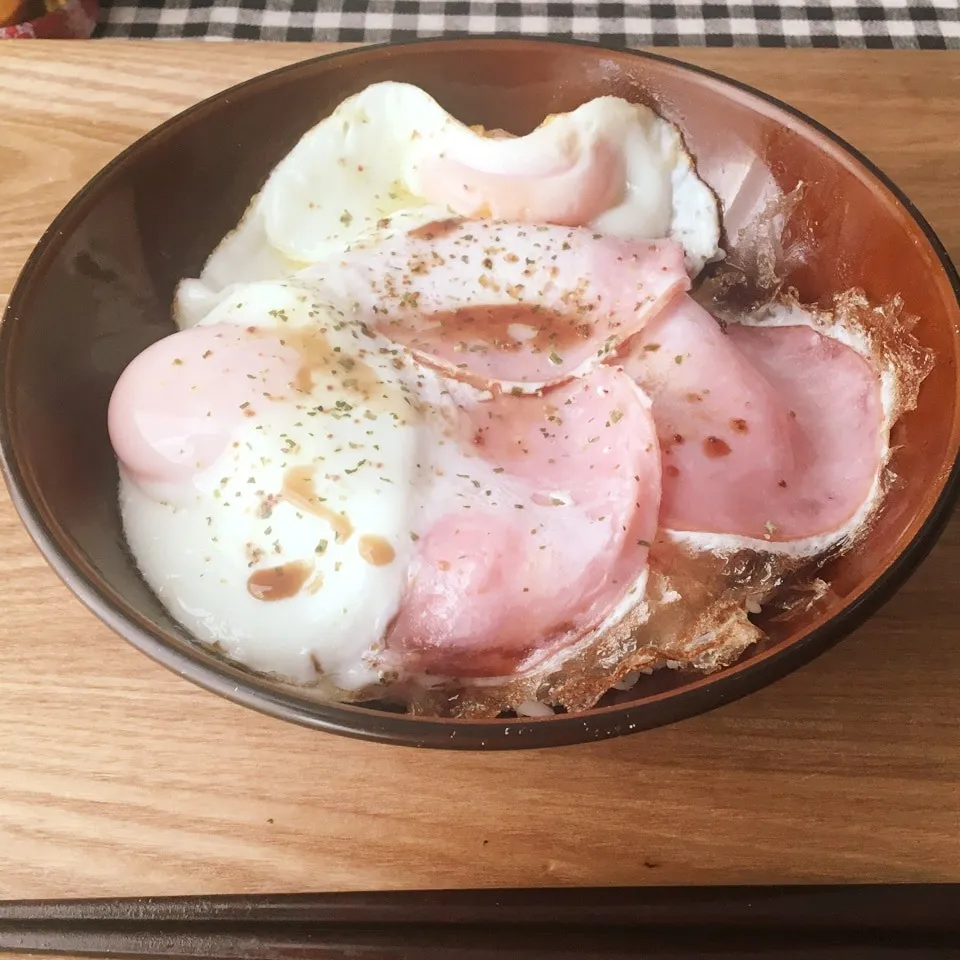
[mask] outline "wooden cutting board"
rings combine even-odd
[[[0,498],[0,897],[22,897],[494,885],[960,880],[960,525],[956,520],[913,580],[868,625],[816,662],[760,693],[697,719],[616,741],[535,753],[473,755],[425,752],[347,741],[267,719],[207,694],[149,662],[90,616],[45,566],[3,494]],[[102,165],[146,130],[197,100],[263,71],[328,51],[331,45],[29,42],[0,44],[0,304],[4,301],[27,254],[57,211]],[[923,211],[957,260],[960,252],[960,54],[768,50],[670,51],[781,96],[847,138],[891,174]]]

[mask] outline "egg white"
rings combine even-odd
[[[696,275],[706,262],[719,256],[720,214],[716,198],[699,178],[678,129],[644,106],[613,97],[597,98],[569,113],[552,116],[528,136],[507,139],[489,136],[456,120],[424,91],[407,83],[376,83],[341,103],[334,112],[308,131],[272,171],[260,193],[253,198],[241,222],[217,246],[197,280],[185,281],[178,290],[176,310],[180,323],[196,323],[202,303],[231,284],[286,277],[353,244],[369,242],[451,215],[447,207],[425,202],[418,168],[425,154],[451,154],[480,169],[496,172],[505,148],[530,166],[577,151],[601,136],[621,151],[625,160],[626,180],[621,201],[589,224],[601,232],[626,238],[673,238],[683,245],[689,271]]]
[[[120,505],[127,541],[146,580],[176,618],[200,641],[215,642],[229,656],[253,668],[305,683],[316,679],[318,670],[338,687],[353,691],[379,679],[377,656],[386,628],[399,609],[423,487],[428,484],[430,453],[437,448],[436,419],[426,418],[407,402],[412,389],[442,405],[440,383],[428,370],[395,367],[398,351],[391,343],[363,337],[364,361],[382,380],[382,391],[364,402],[337,377],[315,374],[312,393],[269,405],[269,414],[245,420],[232,446],[190,486],[172,492],[136,483],[121,470]],[[204,324],[226,323],[283,333],[320,326],[333,348],[340,348],[344,357],[358,357],[358,328],[343,318],[337,305],[316,298],[315,291],[279,281],[244,286],[205,317]],[[265,495],[282,489],[286,470],[299,465],[314,466],[315,490],[329,508],[347,513],[355,530],[346,542],[338,542],[328,521],[282,499],[264,516]],[[295,561],[304,561],[312,568],[307,588],[279,603],[255,599],[246,587],[252,572]],[[357,545],[364,533],[385,539],[395,550],[394,562],[375,567],[362,558]],[[323,585],[311,592],[308,585],[321,580]]]

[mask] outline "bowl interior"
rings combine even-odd
[[[898,424],[893,468],[898,478],[879,521],[861,548],[833,563],[826,572],[833,588],[824,600],[792,621],[771,626],[770,639],[719,678],[702,678],[662,671],[630,691],[609,695],[609,705],[574,730],[568,717],[545,722],[568,725],[542,742],[558,742],[619,731],[627,703],[638,726],[649,726],[702,708],[717,700],[716,689],[798,650],[827,623],[835,635],[853,626],[857,605],[883,591],[882,578],[917,535],[944,489],[958,450],[958,302],[938,250],[909,210],[879,178],[829,136],[782,107],[735,85],[668,61],[591,47],[535,41],[471,40],[364,49],[288,68],[217,96],[156,130],[99,175],[63,213],[30,260],[12,299],[2,333],[4,451],[15,500],[34,536],[67,581],[107,622],[153,656],[212,689],[283,716],[356,734],[426,743],[448,742],[452,728],[461,727],[462,741],[493,744],[503,724],[414,720],[356,707],[314,703],[268,679],[251,676],[193,645],[139,578],[125,550],[115,500],[116,470],[105,427],[108,396],[121,371],[141,349],[174,329],[169,311],[175,284],[183,276],[195,276],[218,240],[235,225],[270,170],[305,130],[348,96],[379,80],[400,80],[420,85],[461,120],[523,134],[547,114],[572,109],[590,98],[610,93],[649,104],[679,125],[704,177],[727,203],[728,249],[737,245],[734,196],[747,197],[752,179],[772,179],[787,193],[803,180],[807,190],[786,224],[788,236],[814,238],[788,279],[804,299],[828,303],[833,294],[857,286],[877,303],[901,294],[906,312],[919,316],[916,337],[936,352],[937,364],[921,389],[919,407]]]

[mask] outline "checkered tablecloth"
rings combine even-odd
[[[617,46],[786,46],[960,49],[960,0],[814,0],[740,3],[675,0],[669,3],[628,3],[606,0],[591,2],[562,2],[558,0],[218,0],[102,0],[98,37],[246,39],[305,41],[383,41],[427,37],[501,33],[530,36],[572,37]]]

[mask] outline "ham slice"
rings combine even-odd
[[[401,610],[387,638],[387,650],[399,652],[407,669],[458,677],[506,676],[531,667],[616,620],[642,598],[648,548],[655,533],[660,493],[660,461],[649,406],[629,377],[614,367],[601,366],[585,378],[554,389],[544,398],[499,394],[488,400],[462,399],[457,407],[455,432],[464,459],[455,476],[441,475],[422,531]],[[450,464],[449,450],[441,462]]]
[[[686,296],[647,326],[631,345],[624,366],[653,400],[653,414],[663,455],[663,496],[660,523],[671,530],[725,534],[772,542],[786,542],[834,535],[852,520],[870,496],[883,459],[885,421],[878,375],[855,350],[806,326],[761,327],[731,326],[725,334],[714,318]]]
[[[387,337],[415,351],[422,359],[462,380],[484,388],[498,385],[530,393],[584,374],[639,330],[674,296],[689,287],[681,247],[672,241],[627,241],[598,235],[587,229],[454,219],[434,223],[368,248],[357,248],[337,261],[311,268],[302,275],[319,279]]]
[[[427,156],[421,161],[417,174],[425,198],[432,203],[445,205],[465,216],[480,218],[485,215],[504,220],[577,226],[589,223],[620,203],[626,190],[626,173],[624,157],[620,147],[595,134],[574,151],[564,150],[547,127],[526,138],[477,138],[460,160],[451,155],[449,148],[439,155]],[[553,141],[551,150],[545,142],[533,143],[534,138]],[[488,153],[477,162],[477,153]],[[484,159],[490,169],[482,168]]]
[[[114,451],[127,470],[144,482],[183,483],[209,467],[226,451],[238,424],[288,397],[300,363],[296,352],[276,336],[252,336],[239,326],[221,323],[182,331],[160,339],[137,356],[125,369],[112,393],[108,413],[108,427]]]

